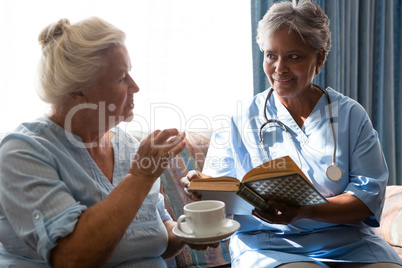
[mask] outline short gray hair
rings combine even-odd
[[[312,47],[315,52],[317,52],[322,49],[326,51],[323,63],[325,62],[327,55],[331,48],[331,32],[329,26],[330,22],[328,17],[319,5],[309,0],[301,0],[297,3],[293,0],[293,2],[286,1],[278,2],[272,5],[268,12],[264,15],[263,19],[259,21],[257,31],[257,42],[261,50],[264,51],[266,42],[269,36],[280,28],[287,27],[299,34],[304,41]]]
[[[90,87],[98,77],[98,73],[104,62],[104,52],[108,49],[117,45],[124,45],[125,39],[125,33],[119,29],[105,21],[97,17],[93,17],[71,25],[68,19],[62,19],[57,22],[46,27],[40,34],[38,40],[42,48],[42,55],[39,67],[39,82],[38,93],[40,98],[44,101],[53,105],[58,104],[66,94],[76,91],[84,91]]]

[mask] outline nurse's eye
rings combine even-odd
[[[268,59],[272,60],[276,59],[276,56],[275,55],[271,53],[267,53],[266,55],[266,59]]]
[[[301,58],[297,55],[295,54],[291,54],[290,53],[289,58],[295,60]]]

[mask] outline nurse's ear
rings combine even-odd
[[[326,52],[324,49],[320,49],[318,53],[317,54],[316,70],[316,74],[317,76],[320,72],[322,67],[323,67],[325,58]]]

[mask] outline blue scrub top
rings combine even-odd
[[[212,176],[233,176],[241,180],[248,171],[266,161],[289,155],[303,171],[311,182],[324,197],[331,197],[347,192],[357,196],[371,211],[374,215],[358,225],[340,225],[305,219],[298,220],[288,225],[264,223],[250,215],[234,215],[234,219],[241,223],[241,229],[232,239],[230,248],[233,264],[245,265],[250,262],[241,262],[241,256],[245,257],[254,252],[252,258],[262,262],[272,258],[272,265],[295,261],[310,261],[314,260],[335,261],[361,261],[365,262],[383,260],[401,261],[389,249],[385,241],[373,235],[369,226],[379,226],[388,176],[388,170],[376,132],[364,108],[354,100],[339,93],[330,88],[326,88],[330,96],[336,141],[336,164],[344,171],[340,182],[331,182],[326,175],[326,169],[332,162],[334,144],[329,117],[327,96],[323,94],[301,128],[297,124],[274,91],[265,108],[265,100],[270,89],[256,95],[250,104],[232,117],[230,122],[221,122],[221,128],[217,129],[212,136],[203,173]],[[267,109],[267,118],[280,120],[286,125],[294,141],[295,146],[288,136],[278,124],[270,123],[263,130],[264,145],[261,145],[258,134],[260,128],[266,121],[263,109]],[[362,242],[372,246],[379,242],[385,249],[379,248],[377,254],[362,246]],[[345,243],[353,243],[354,254],[346,254],[352,248],[346,248]],[[264,146],[269,158],[267,160],[261,146]],[[272,267],[265,261],[266,266],[259,266],[254,262],[255,267]],[[367,254],[377,255],[371,259]],[[284,257],[281,253],[292,254]],[[261,254],[269,249],[273,251]]]

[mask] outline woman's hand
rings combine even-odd
[[[261,220],[268,223],[275,224],[289,224],[302,217],[306,217],[305,212],[306,214],[305,207],[293,207],[278,203],[271,200],[267,202],[270,207],[274,208],[275,212],[273,213],[269,213],[263,212],[259,210],[253,210],[252,215]]]
[[[180,184],[183,188],[186,195],[190,200],[194,201],[198,201],[202,200],[201,196],[198,195],[194,193],[189,192],[188,189],[189,186],[192,179],[197,178],[201,178],[198,173],[194,170],[190,170],[187,175],[180,180]]]
[[[253,210],[252,215],[265,222],[276,224],[289,224],[299,219],[306,218],[313,220],[330,223],[339,224],[356,224],[361,222],[373,215],[373,214],[365,204],[357,197],[349,193],[344,193],[342,194],[328,198],[329,203],[317,205],[300,207],[292,207],[277,203],[271,200],[267,203],[272,207],[277,210],[276,213],[271,214],[256,210]]]
[[[72,263],[71,267],[99,267],[109,258],[124,235],[125,232],[140,208],[154,182],[163,172],[169,164],[170,159],[183,150],[186,144],[184,139],[186,134],[180,133],[175,129],[168,129],[162,131],[158,130],[154,132],[141,142],[140,146],[131,163],[129,172],[106,198],[90,207],[81,215],[72,233],[65,237],[58,239],[56,247],[52,250],[51,257],[51,262],[54,267],[66,267],[68,263]],[[173,249],[177,251],[184,247],[184,243],[179,243],[176,249]]]
[[[186,244],[183,240],[175,235],[172,230],[177,224],[176,222],[169,220],[170,221],[165,221],[164,224],[167,230],[168,234],[168,246],[166,250],[161,256],[165,259],[171,258],[177,255],[183,248]],[[187,243],[187,244],[191,249],[196,250],[206,250],[209,248],[216,248],[219,246],[219,242],[215,242],[217,243],[205,244],[195,244]]]
[[[186,145],[185,140],[185,132],[179,133],[178,129],[168,129],[161,131],[157,130],[152,133],[142,141],[138,150],[131,163],[129,173],[150,178],[157,179],[164,171],[168,167],[170,160],[184,149]]]

